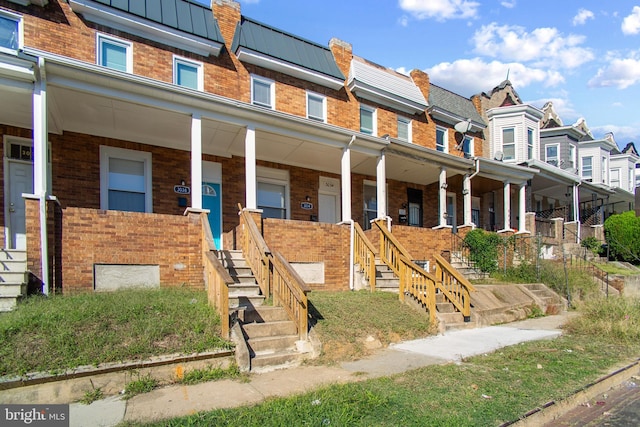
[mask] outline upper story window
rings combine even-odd
[[[4,10],[0,10],[0,51],[14,53],[23,47],[23,22],[21,16]]]
[[[628,189],[631,192],[633,192],[634,188],[634,170],[633,168],[629,168],[628,183],[629,186]]]
[[[401,116],[397,116],[397,135],[398,139],[403,140],[401,141],[411,142],[411,120]]]
[[[97,63],[100,65],[117,70],[131,73],[133,70],[133,47],[132,43],[127,41],[102,34],[97,34]]]
[[[204,89],[203,68],[202,63],[197,62],[174,56],[173,61],[173,76],[174,84],[192,89],[201,91]]]
[[[602,156],[601,176],[601,181],[603,184],[607,184],[607,173],[608,169],[607,158],[608,157]]]
[[[360,131],[367,134],[373,135],[377,135],[376,116],[376,109],[365,105],[360,105]]]
[[[503,158],[505,160],[511,160],[515,159],[515,128],[504,128],[502,131],[502,136]]]
[[[251,76],[251,98],[252,104],[274,109],[275,107],[275,82],[272,80],[256,76]]]
[[[448,152],[448,146],[447,142],[448,136],[447,129],[439,126],[436,126],[436,150],[439,151],[444,152]]]
[[[318,121],[326,123],[326,98],[325,96],[309,92],[307,92],[307,118]]]
[[[534,149],[534,131],[532,128],[528,128],[527,131],[527,159],[533,159]]]
[[[462,149],[465,158],[470,158],[474,156],[474,140],[472,137],[468,136],[465,135],[462,144]]]
[[[612,187],[620,187],[620,174],[621,170],[618,168],[614,169],[612,169],[610,173],[611,174],[610,185]]]
[[[573,145],[569,145],[569,152],[568,167],[571,169],[575,168],[576,162],[576,147]]]
[[[593,177],[593,165],[592,163],[593,157],[589,156],[584,156],[586,157],[582,157],[581,161],[582,165],[582,170],[581,174],[582,178],[591,181]]]
[[[559,145],[557,144],[550,144],[545,147],[545,161],[549,164],[557,167],[559,164]]]

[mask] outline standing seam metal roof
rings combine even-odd
[[[429,105],[454,114],[466,119],[470,119],[475,122],[484,123],[484,121],[470,100],[452,92],[435,85],[431,84],[429,92]]]
[[[232,46],[232,51],[237,53],[239,48],[245,48],[322,74],[339,79],[344,81],[344,76],[336,64],[332,53],[329,48],[293,35],[248,18],[243,17],[237,28]]]
[[[202,38],[220,43],[225,43],[216,21],[213,16],[212,10],[200,4],[192,2],[188,0],[95,0],[96,2],[149,20]]]

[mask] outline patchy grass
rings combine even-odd
[[[604,263],[600,262],[595,264],[597,267],[606,272],[613,275],[621,275],[626,276],[637,275],[640,273],[634,270],[617,265],[613,263]]]
[[[31,297],[20,303],[14,312],[0,314],[0,375],[20,375],[35,371],[56,372],[83,365],[96,365],[100,363],[142,359],[153,355],[200,352],[220,348],[230,348],[231,344],[220,338],[220,323],[218,315],[208,304],[205,292],[179,288],[164,288],[155,290],[136,290],[63,296]]]
[[[553,400],[560,400],[623,362],[634,360],[640,350],[640,325],[639,300],[602,299],[581,307],[584,315],[572,321],[567,333],[556,339],[529,342],[505,348],[493,353],[466,359],[460,364],[435,365],[392,376],[327,387],[311,392],[286,398],[271,399],[262,404],[226,410],[217,410],[144,425],[155,426],[268,426],[291,425],[388,426],[407,425],[468,426],[494,426],[517,419],[530,410]],[[590,328],[594,324],[607,321],[607,312],[615,312],[612,324],[627,320],[625,336],[619,338],[613,327]]]
[[[233,364],[226,368],[211,366],[201,369],[195,369],[185,372],[183,377],[179,382],[183,384],[191,385],[210,381],[214,381],[222,379],[234,379],[239,378],[243,375],[240,371],[237,365]]]
[[[159,381],[153,377],[149,374],[141,376],[142,375],[137,374],[137,378],[131,381],[125,385],[124,394],[124,399],[127,400],[133,397],[138,394],[147,393],[159,386]]]
[[[323,351],[316,363],[324,363],[361,358],[370,353],[365,344],[367,338],[371,336],[385,346],[390,343],[427,336],[432,332],[427,315],[399,301],[397,294],[384,292],[355,291],[351,292],[325,292],[315,291],[309,294],[310,312],[317,332],[323,345]]]

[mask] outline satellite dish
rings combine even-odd
[[[462,134],[466,134],[471,128],[471,122],[472,121],[468,120],[467,121],[463,121],[458,123],[454,126],[454,129],[458,132]]]
[[[496,151],[494,157],[494,159],[498,161],[502,161],[504,156],[503,152],[501,151]]]

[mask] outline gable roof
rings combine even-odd
[[[470,120],[472,127],[470,130],[479,131],[487,126],[481,116],[474,106],[470,99],[464,97],[441,87],[431,84],[429,91],[429,111],[432,116],[437,119],[454,125],[461,121]]]
[[[81,14],[89,21],[183,49],[205,56],[211,53],[218,55],[224,41],[211,9],[189,0],[141,0],[137,1],[121,0],[68,0],[73,11]]]
[[[360,57],[354,56],[351,63],[348,81],[348,88],[359,97],[391,107],[410,114],[420,114],[428,107],[428,102],[412,78],[385,67],[375,64]]]
[[[232,46],[232,50],[241,61],[247,62],[308,80],[337,89],[344,86],[344,76],[338,67],[332,53],[329,48],[283,31],[243,16],[236,29]]]

